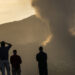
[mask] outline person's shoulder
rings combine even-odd
[[[19,58],[21,58],[20,55],[15,55]]]
[[[15,55],[11,55],[10,58],[13,58],[14,56]]]
[[[43,52],[44,55],[47,55],[47,53]]]
[[[40,53],[35,54],[38,56]]]
[[[36,56],[37,57],[41,54],[37,53]]]

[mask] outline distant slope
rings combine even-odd
[[[20,20],[22,21],[17,21],[4,24],[3,23],[0,27],[0,40],[4,40],[17,44],[23,44],[35,42],[37,41],[40,42],[46,39],[46,38],[49,34],[50,32],[49,31],[49,27],[48,26],[50,25],[47,25],[41,21],[35,16],[32,16],[26,19]]]

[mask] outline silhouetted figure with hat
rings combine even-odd
[[[12,75],[21,75],[21,69],[20,65],[22,62],[21,58],[18,54],[17,56],[17,51],[15,50],[13,50],[13,54],[10,58],[11,65],[12,67]]]
[[[39,74],[40,75],[48,75],[47,64],[47,55],[44,51],[43,53],[43,47],[39,47],[39,51],[41,51],[36,55],[36,59],[38,62]]]
[[[10,75],[10,68],[8,59],[9,55],[9,51],[12,45],[11,44],[4,41],[0,42],[1,45],[0,50],[0,67],[2,74],[3,75],[5,75],[5,67],[7,71],[7,75]]]

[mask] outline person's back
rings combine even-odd
[[[12,74],[14,75],[18,74],[19,75],[21,74],[21,69],[20,65],[22,62],[21,58],[18,54],[17,56],[17,51],[15,50],[14,49],[13,54],[10,58],[10,60],[12,68]]]
[[[12,45],[9,43],[3,41],[1,42],[0,53],[0,63],[2,75],[5,75],[5,67],[7,71],[7,75],[10,75],[10,68],[8,59],[9,53],[9,51]],[[6,47],[6,45],[7,45],[7,46]]]
[[[36,57],[39,64],[43,64],[47,63],[47,54],[43,52],[39,52],[41,53],[38,53]]]
[[[47,55],[44,51],[43,53],[43,47],[41,47],[39,48],[40,52],[36,55],[36,60],[38,61],[39,73],[41,75],[48,75],[47,66]]]
[[[6,46],[8,47],[0,47],[0,59],[3,60],[8,60],[8,57],[9,53],[8,55],[10,47]]]
[[[12,67],[16,68],[16,69],[20,68],[21,60],[20,56],[18,55],[12,55],[10,59],[11,61]]]

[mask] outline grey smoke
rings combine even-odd
[[[40,17],[42,17],[42,20],[44,18],[48,20],[49,22],[53,22],[51,24],[52,26],[54,22],[56,25],[56,22],[59,26],[58,22],[61,23],[61,21],[65,23],[67,26],[71,26],[71,27],[75,25],[75,0],[32,0],[32,4],[35,9],[36,9],[38,14],[40,14]]]
[[[48,60],[49,66],[48,64],[49,70],[49,74],[52,75],[75,75],[75,70],[74,72],[75,66],[75,53],[74,55],[75,51],[75,36],[72,36],[72,35],[75,31],[74,32],[75,28],[75,0],[32,0],[32,5],[35,9],[38,17],[38,15],[39,15],[42,21],[44,18],[45,22],[48,22],[50,26],[50,29],[53,35],[53,38],[51,42],[46,46],[47,50],[46,50],[48,53]]]

